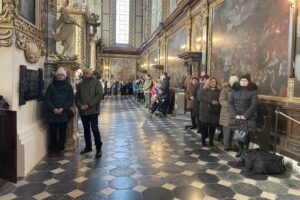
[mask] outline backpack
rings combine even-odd
[[[257,149],[248,150],[244,152],[242,157],[243,157],[245,163],[245,167],[253,172],[253,174],[281,174],[285,172],[286,170],[283,160],[283,156],[275,155],[277,154],[267,153],[261,149],[257,148]]]

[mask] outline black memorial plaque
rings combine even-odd
[[[19,101],[19,105],[23,105],[26,104],[26,100],[27,101],[35,99],[40,99],[42,95],[43,85],[43,73],[42,69],[35,70],[31,70],[27,69],[27,67],[21,64],[20,69],[20,79],[19,90],[20,96]]]

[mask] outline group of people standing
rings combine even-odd
[[[213,145],[214,136],[216,128],[222,126],[224,138],[224,150],[229,151],[234,149],[233,132],[239,129],[241,121],[246,122],[249,134],[247,134],[245,142],[238,142],[239,146],[239,150],[237,154],[238,158],[241,154],[241,152],[249,147],[250,139],[250,134],[255,133],[256,129],[257,92],[257,87],[255,83],[251,82],[251,78],[249,74],[244,74],[239,77],[232,75],[228,82],[224,83],[222,89],[219,89],[217,79],[215,78],[211,78],[207,75],[192,78],[189,86],[186,91],[187,107],[191,112],[191,118],[192,124],[191,129],[198,129],[198,133],[201,133],[202,137],[202,145],[206,146],[206,138],[209,137],[209,145]]]
[[[164,74],[159,77],[161,78],[156,81],[153,80],[150,74],[146,74],[145,80],[143,84],[142,89],[144,95],[145,101],[145,108],[149,110],[152,114],[153,113],[159,108],[161,112],[161,116],[165,116],[167,115],[169,99],[170,98],[169,89],[170,79],[166,71]]]
[[[76,95],[74,95],[73,89],[67,77],[67,74],[63,67],[59,67],[56,72],[52,82],[48,87],[44,99],[46,107],[46,121],[48,122],[50,131],[49,136],[50,142],[49,149],[51,154],[56,154],[60,155],[63,151],[65,147],[65,143],[67,127],[67,124],[74,115],[72,109],[74,101],[79,112],[84,130],[85,148],[79,153],[84,154],[92,151],[91,129],[93,133],[97,151],[95,157],[97,158],[101,157],[102,153],[101,149],[102,145],[100,133],[98,126],[98,116],[100,112],[100,102],[103,96],[103,88],[101,82],[94,77],[91,70],[87,68],[83,70],[83,75],[77,87]]]

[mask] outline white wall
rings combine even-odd
[[[17,132],[18,136],[17,147],[17,168],[18,176],[25,176],[45,155],[47,151],[47,129],[43,121],[43,103],[36,100],[27,101],[25,105],[19,107],[19,73],[20,65],[26,65],[28,69],[32,69],[36,70],[40,68],[44,69],[43,62],[44,64],[44,57],[40,58],[39,62],[34,64],[29,63],[25,60],[24,51],[12,46],[7,48],[1,47],[0,50],[0,58],[1,62],[0,69],[1,70],[0,77],[0,92],[7,100],[10,105],[11,110],[17,111]]]

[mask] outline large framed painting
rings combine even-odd
[[[112,59],[111,62],[111,79],[117,79],[123,81],[134,81],[136,77],[136,60],[122,59]]]
[[[217,78],[220,83],[227,81],[232,73],[239,75],[244,73],[248,73],[252,75],[252,81],[258,85],[259,94],[263,95],[285,97],[287,94],[288,70],[288,49],[289,27],[289,20],[290,10],[289,1],[285,0],[218,0],[210,6],[209,52],[208,61],[208,66],[211,75]]]
[[[34,25],[36,25],[36,10],[37,4],[36,4],[38,0],[29,0],[23,1],[25,0],[19,0],[19,15],[29,22]]]
[[[184,28],[183,30],[178,32],[176,35],[171,38],[167,40],[167,70],[171,79],[170,82],[170,86],[176,88],[181,88],[184,86],[184,82],[186,77],[187,71],[186,67],[184,65],[184,60],[178,58],[178,55],[185,52],[187,47],[186,45],[187,43],[187,33]]]

